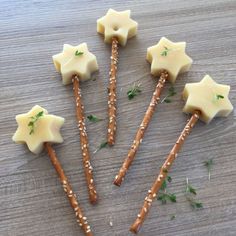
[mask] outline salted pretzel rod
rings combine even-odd
[[[76,74],[72,79],[74,95],[75,99],[76,107],[76,114],[78,122],[78,126],[80,134],[80,143],[82,152],[84,169],[89,194],[90,202],[94,204],[97,200],[97,194],[96,189],[94,184],[93,173],[93,169],[91,164],[90,161],[89,146],[85,123],[84,111],[84,107],[82,103],[81,93],[80,89],[79,78]]]
[[[167,79],[173,84],[174,84],[179,73],[182,73],[188,71],[192,63],[192,59],[187,56],[185,52],[185,48],[186,44],[185,42],[174,43],[163,36],[156,45],[152,46],[147,49],[147,54],[146,59],[151,65],[151,74],[155,76],[160,76],[160,78],[153,95],[152,99],[148,108],[146,112],[143,120],[137,132],[131,148],[128,153],[118,173],[115,178],[114,183],[115,185],[120,186],[127,172],[135,157],[136,153],[144,135],[145,130],[146,130],[154,112],[156,106],[160,98],[161,93]]]
[[[191,130],[199,119],[200,113],[199,111],[195,111],[186,125],[169,154],[166,159],[166,160],[162,166],[159,174],[157,178],[152,186],[150,190],[148,190],[148,194],[145,198],[144,204],[143,205],[136,219],[132,225],[130,229],[130,231],[134,233],[138,233],[145,219],[145,218],[149,211],[153,200],[157,195],[165,179],[166,178],[171,167],[186,138],[189,134]]]
[[[164,70],[160,73],[160,78],[152,97],[151,101],[147,110],[145,114],[142,122],[139,127],[132,145],[118,173],[115,178],[114,183],[115,185],[120,186],[127,172],[135,157],[135,155],[142,141],[142,139],[150,121],[154,113],[156,105],[157,105],[160,99],[160,96],[166,81],[168,77],[168,72]]]
[[[107,141],[109,145],[114,145],[115,141],[116,127],[116,76],[117,72],[118,54],[118,41],[116,37],[113,37],[112,39],[111,54],[111,63],[109,75],[110,76],[109,80],[108,95],[108,124],[107,137]]]
[[[111,63],[109,75],[110,76],[109,80],[108,93],[108,118],[107,139],[107,143],[111,146],[115,144],[116,126],[116,78],[118,58],[118,44],[125,47],[127,40],[133,37],[137,34],[137,27],[138,23],[130,18],[131,10],[120,11],[120,12],[113,9],[109,9],[106,14],[97,20],[97,32],[104,35],[104,41],[107,43],[111,43]]]
[[[75,194],[73,191],[71,186],[68,180],[56,155],[55,151],[50,144],[46,142],[45,144],[44,142],[44,146],[57,173],[59,177],[63,187],[64,191],[66,194],[70,202],[71,206],[74,210],[77,220],[83,231],[86,236],[91,236],[93,235],[91,231],[90,225],[88,224],[87,217],[85,217],[80,207]]]

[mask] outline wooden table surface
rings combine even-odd
[[[129,228],[138,213],[147,192],[159,171],[164,159],[184,126],[188,116],[182,113],[183,103],[181,93],[186,82],[196,82],[202,79],[205,74],[209,74],[218,82],[231,85],[230,99],[235,107],[236,103],[236,0],[195,1],[191,0],[135,1],[101,1],[83,0],[53,1],[1,0],[0,7],[0,142],[0,236],[68,236],[83,235],[54,170],[45,152],[37,156],[31,154],[24,145],[15,145],[11,139],[16,129],[15,114],[27,112],[35,103],[44,106],[50,113],[65,117],[66,121],[62,131],[64,143],[54,146],[66,173],[90,222],[95,236],[130,236]],[[170,173],[173,179],[168,189],[177,195],[177,203],[162,205],[159,201],[155,201],[139,235],[147,236],[232,235],[236,235],[236,138],[235,111],[226,118],[216,118],[208,126],[199,121],[187,140]],[[82,92],[86,115],[93,114],[106,119],[97,123],[87,123],[91,154],[106,138],[107,114],[107,91],[110,50],[110,45],[104,44],[102,37],[96,33],[96,20],[103,15],[111,7],[117,10],[131,9],[133,19],[139,22],[138,36],[129,41],[126,47],[119,49],[118,90],[118,128],[116,145],[111,148],[105,148],[91,155],[99,198],[99,202],[95,207],[89,204],[83,169],[78,129],[76,127],[75,109],[72,87],[62,85],[60,76],[54,69],[51,56],[61,51],[64,43],[76,44],[87,42],[90,50],[97,56],[100,71],[94,75],[95,80],[82,83]],[[189,73],[180,75],[175,85],[177,93],[172,102],[160,104],[153,117],[140,149],[123,185],[118,189],[112,182],[129,148],[149,102],[157,80],[150,76],[150,66],[145,60],[147,47],[156,44],[163,35],[174,41],[187,41],[187,54],[192,57],[194,62]],[[197,199],[203,203],[205,209],[193,211],[184,197],[186,176],[197,191]],[[131,101],[127,100],[127,91],[134,82],[142,82],[142,94]],[[209,182],[206,168],[203,162],[212,158],[214,162],[211,181]],[[162,97],[166,95],[170,84],[168,83]],[[177,217],[173,220],[169,220],[172,215]]]

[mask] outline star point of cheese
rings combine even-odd
[[[56,70],[61,73],[62,77],[62,81],[64,85],[70,84],[72,82],[72,78],[74,75],[78,75],[81,81],[84,81],[90,79],[92,73],[98,70],[98,66],[96,58],[96,56],[90,52],[89,51],[86,43],[83,43],[77,46],[73,46],[68,44],[64,44],[62,52],[57,54],[53,56],[53,60]],[[78,53],[78,55],[75,54]]]
[[[57,143],[62,143],[63,139],[60,133],[60,129],[64,122],[64,118],[57,116],[48,114],[47,110],[37,105],[36,104],[28,113],[17,115],[16,119],[18,127],[15,133],[12,138],[14,142],[19,143],[26,143],[30,151],[36,154],[40,153],[42,151],[44,142]],[[30,131],[29,123],[32,119],[34,117],[40,112],[43,112],[43,115],[35,122],[34,131],[32,134]]]
[[[225,117],[229,115],[233,109],[233,107],[228,97],[230,89],[230,86],[216,83],[209,75],[206,75],[200,82],[196,83],[187,83],[183,91],[183,99],[187,101],[183,109],[183,112],[192,114],[195,110],[199,110],[201,112],[200,119],[208,124],[214,117],[218,117],[222,116]]]
[[[178,42],[176,43],[171,41],[164,37],[162,37],[159,42],[155,45],[148,48],[147,51],[147,60],[151,65],[151,74],[158,76],[162,70],[166,70],[169,74],[169,78],[170,82],[174,83],[179,73],[187,72],[190,68],[192,63],[192,59],[185,53],[186,43],[184,42]]]
[[[120,11],[116,11],[112,9],[109,9],[105,16],[102,17],[97,20],[97,32],[101,34],[104,34],[104,41],[107,43],[111,43],[112,37],[116,37],[121,45],[124,46],[126,45],[128,39],[136,35],[137,31],[138,23],[130,18],[131,11],[130,10]]]

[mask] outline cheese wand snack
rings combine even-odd
[[[192,115],[190,119],[187,123],[181,134],[167,157],[166,160],[162,166],[159,174],[151,188],[148,192],[143,205],[135,221],[131,227],[130,231],[137,233],[150,209],[152,201],[157,196],[158,192],[167,176],[170,169],[187,136],[188,136],[191,130],[199,119],[207,123],[209,123],[215,116],[220,116],[227,117],[233,109],[233,107],[228,98],[230,87],[226,85],[218,84],[207,74],[200,83],[186,83],[183,93],[183,99],[187,101],[183,109],[184,113],[191,113]]]
[[[30,151],[38,155],[44,148],[48,153],[49,157],[59,177],[64,190],[69,200],[71,206],[75,212],[76,217],[79,224],[84,232],[84,234],[88,236],[92,236],[91,230],[88,224],[87,219],[83,214],[76,197],[75,193],[74,193],[67,177],[66,176],[54,150],[51,145],[53,143],[63,143],[63,138],[61,137],[60,130],[61,127],[64,123],[64,118],[57,116],[48,114],[47,110],[37,105],[36,104],[28,113],[17,115],[16,120],[18,124],[18,127],[12,139],[17,143],[26,143]]]
[[[159,81],[156,87],[152,97],[151,101],[137,132],[135,138],[131,147],[118,173],[115,178],[114,183],[115,185],[120,186],[127,172],[135,157],[135,155],[142,141],[144,134],[153,115],[156,107],[160,99],[160,96],[166,81],[168,80],[172,83],[174,83],[179,73],[185,72],[189,70],[192,63],[192,59],[186,55],[185,51],[186,43],[184,42],[180,42],[176,43],[172,42],[166,38],[162,37],[158,44],[147,49],[147,59],[150,64],[151,62],[151,74],[155,76],[160,76]]]
[[[95,55],[88,51],[87,44],[83,43],[77,46],[72,46],[68,44],[64,44],[63,52],[53,56],[53,60],[56,70],[61,73],[62,77],[62,81],[64,85],[68,84],[73,83],[73,87],[76,107],[76,114],[78,122],[78,126],[80,134],[80,144],[83,158],[83,162],[84,168],[90,200],[92,204],[96,203],[97,199],[97,193],[95,188],[93,174],[92,170],[93,170],[92,166],[90,162],[89,145],[88,139],[86,131],[84,112],[84,107],[82,103],[82,99],[80,87],[80,81],[85,81],[91,78],[91,74],[98,69],[97,61]]]
[[[119,12],[112,9],[109,9],[106,15],[97,20],[97,32],[103,34],[104,34],[104,42],[112,44],[111,49],[111,63],[109,75],[110,76],[108,90],[108,120],[107,141],[108,145],[114,145],[115,141],[116,125],[116,79],[118,59],[118,44],[125,46],[127,42],[127,39],[131,38],[137,34],[137,27],[138,23],[130,18],[130,10],[123,11]]]

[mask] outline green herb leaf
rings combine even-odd
[[[216,94],[216,98],[217,100],[224,99],[224,96],[219,94]]]
[[[172,202],[177,202],[176,199],[176,195],[174,194],[169,194],[169,200]]]
[[[169,97],[176,95],[178,93],[174,90],[176,89],[172,86],[168,89],[169,95]]]
[[[196,195],[197,195],[196,189],[191,186],[188,182],[188,178],[186,178],[186,193],[190,193]]]
[[[80,56],[84,54],[84,52],[76,50],[75,55],[76,56]]]
[[[195,210],[203,208],[203,204],[202,203],[195,200],[193,198],[187,197],[187,199],[189,202],[191,207]]]
[[[192,196],[197,194],[196,189],[194,189],[190,184],[189,186],[188,179],[187,177],[186,179],[186,189],[185,196],[188,201],[190,204],[190,205],[194,210],[197,209],[203,208],[203,204],[202,203],[195,200]]]
[[[42,117],[44,112],[42,111],[40,112],[37,114],[36,113],[36,117],[37,119],[41,117],[41,115]]]
[[[33,121],[30,121],[28,124],[28,126],[33,126],[34,125]]]
[[[164,180],[160,188],[161,190],[165,190],[167,188],[167,184],[166,180]]]
[[[200,202],[193,202],[192,201],[191,206],[196,209],[203,208],[203,204]]]
[[[161,53],[161,56],[167,56],[167,54],[170,53],[168,52],[172,50],[170,49],[165,46],[164,45],[164,49]]]
[[[168,94],[163,98],[165,99],[162,99],[161,103],[165,102],[166,103],[170,103],[173,101],[169,98],[172,97],[178,93],[176,92],[174,87],[172,85],[168,90]]]
[[[167,176],[167,180],[169,183],[172,182],[172,178],[169,176]]]
[[[186,192],[193,193],[191,194],[197,195],[196,191],[195,187],[194,189],[191,185],[188,185],[186,188]]]
[[[99,145],[99,147],[92,153],[95,153],[102,149],[103,148],[107,147],[108,143],[107,141],[103,142]]]
[[[98,122],[102,120],[103,120],[103,119],[96,117],[98,116],[93,115],[89,115],[88,117],[87,115],[87,119],[92,122]]]
[[[172,215],[170,218],[170,220],[174,220],[176,217],[176,215]]]
[[[140,89],[141,83],[137,84],[136,86],[135,82],[132,88],[131,88],[127,91],[127,95],[129,100],[133,99],[134,97],[140,94],[142,90]]]
[[[166,103],[171,103],[173,101],[171,99],[165,98],[164,101]]]
[[[28,126],[30,129],[29,135],[30,133],[30,135],[34,133],[35,129],[35,124],[38,120],[40,118],[44,115],[44,111],[42,111],[38,112],[35,116],[33,116],[28,119],[31,119],[31,121],[29,121]]]
[[[208,178],[210,181],[211,175],[211,171],[213,164],[213,159],[209,159],[209,160],[204,162],[204,164],[206,167],[208,171]]]
[[[164,168],[163,171],[164,173],[168,173],[168,170]]]
[[[167,202],[167,201],[175,203],[177,202],[176,200],[176,196],[175,194],[163,193],[159,193],[157,197],[157,200],[159,200],[163,203],[161,204],[166,204]]]
[[[165,180],[164,178],[164,180],[161,187],[160,188],[161,190],[165,190],[167,187],[167,182],[171,183],[172,181],[171,175],[170,177],[169,174],[166,178]],[[163,171],[164,173],[164,170]],[[166,169],[166,171],[167,171],[167,170]]]

